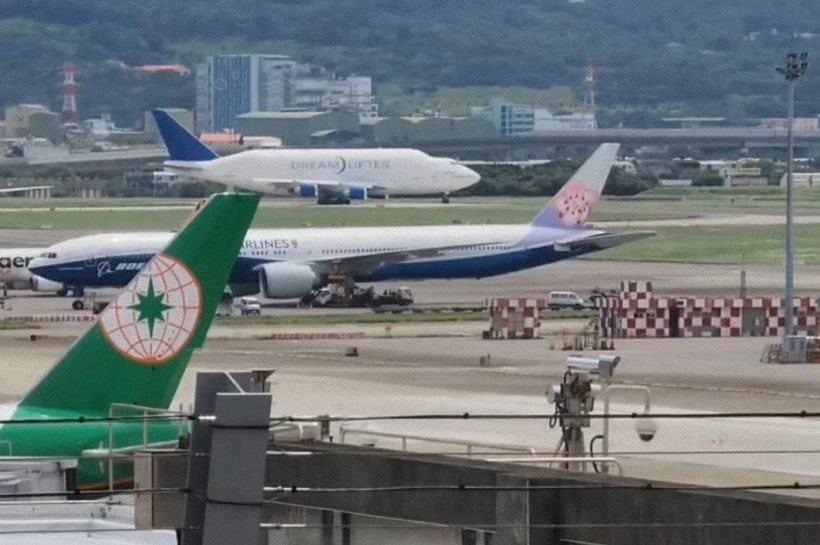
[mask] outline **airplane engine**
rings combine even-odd
[[[61,283],[56,282],[37,276],[33,274],[30,281],[31,285],[31,290],[39,292],[61,292],[65,291],[65,286]]]
[[[316,185],[312,184],[299,184],[298,189],[298,196],[303,197],[318,197],[318,189]]]
[[[367,188],[361,187],[348,187],[348,195],[349,199],[354,200],[366,200],[368,197],[368,193]]]
[[[318,286],[319,277],[309,265],[281,262],[266,264],[258,268],[260,290],[266,297],[280,299],[302,297],[310,293],[312,289]]]

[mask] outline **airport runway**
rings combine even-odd
[[[622,280],[650,280],[657,294],[675,296],[715,296],[738,297],[740,293],[741,267],[733,265],[710,265],[631,262],[611,262],[581,259],[564,261],[555,264],[508,275],[477,280],[432,280],[416,282],[387,282],[373,285],[379,290],[391,286],[407,286],[412,289],[416,303],[423,305],[454,305],[477,306],[483,304],[484,300],[497,297],[521,298],[546,297],[550,290],[573,290],[584,298],[596,287],[607,290],[617,289]],[[31,315],[70,311],[72,298],[60,298],[41,293],[29,299],[30,292],[12,292],[7,305],[11,310],[0,311],[0,316]],[[746,270],[746,293],[750,296],[782,296],[783,270],[776,266],[748,266]],[[796,291],[798,295],[820,297],[820,266],[797,266]],[[282,313],[276,309],[265,309],[265,313]]]
[[[446,337],[450,325],[438,325],[423,338],[400,336],[388,338],[374,334],[362,339],[311,341],[279,341],[229,337],[231,331],[223,325],[218,338],[212,338],[195,357],[173,405],[191,403],[196,370],[273,368],[274,416],[441,414],[551,414],[543,393],[549,384],[559,381],[567,353],[550,350],[547,341],[482,341],[459,325],[456,337]],[[616,347],[623,360],[616,372],[616,382],[647,385],[652,389],[652,413],[706,413],[720,411],[820,411],[820,366],[783,366],[762,364],[757,360],[764,338],[619,341]],[[611,451],[622,461],[627,475],[705,484],[820,482],[820,451],[816,447],[820,423],[811,419],[735,419],[727,418],[659,420],[659,431],[653,443],[640,442],[630,421],[613,421]],[[551,454],[559,435],[545,420],[505,421],[453,419],[444,421],[364,422],[346,425],[354,430],[399,433],[531,447],[540,453]],[[0,397],[8,402],[23,394],[72,340],[57,328],[54,337],[32,342],[25,331],[3,331],[4,356],[0,362]],[[639,400],[627,394],[615,398],[612,413],[640,412]],[[395,441],[353,434],[349,440],[397,448]],[[414,447],[423,451],[456,452],[464,447],[420,443]],[[491,353],[492,367],[478,367],[478,356]],[[358,346],[359,358],[344,357],[345,347]],[[599,420],[587,432],[587,440],[600,431]],[[340,429],[334,425],[333,434],[338,440]]]

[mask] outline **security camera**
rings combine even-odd
[[[635,427],[639,437],[642,441],[647,442],[652,441],[657,432],[658,428],[657,423],[652,418],[642,418],[638,420],[637,419]]]
[[[545,393],[548,403],[554,404],[559,401],[562,397],[562,386],[554,384],[548,387]]]

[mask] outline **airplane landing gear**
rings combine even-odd
[[[443,194],[441,198],[441,203],[445,204],[449,204],[450,202],[450,198],[449,194]]]

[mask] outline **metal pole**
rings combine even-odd
[[[787,347],[787,339],[789,335],[794,334],[794,236],[793,213],[793,136],[794,114],[794,101],[796,81],[804,74],[808,66],[808,53],[804,52],[800,53],[791,52],[787,54],[785,67],[781,67],[776,70],[783,75],[787,83],[788,101],[787,141],[788,155],[786,179],[786,213],[785,286],[783,346]]]
[[[786,190],[786,233],[785,294],[784,310],[785,316],[783,346],[787,345],[787,336],[794,334],[793,326],[794,276],[794,236],[793,213],[793,131],[795,79],[787,79],[788,93],[788,107],[787,144],[788,152]]]

